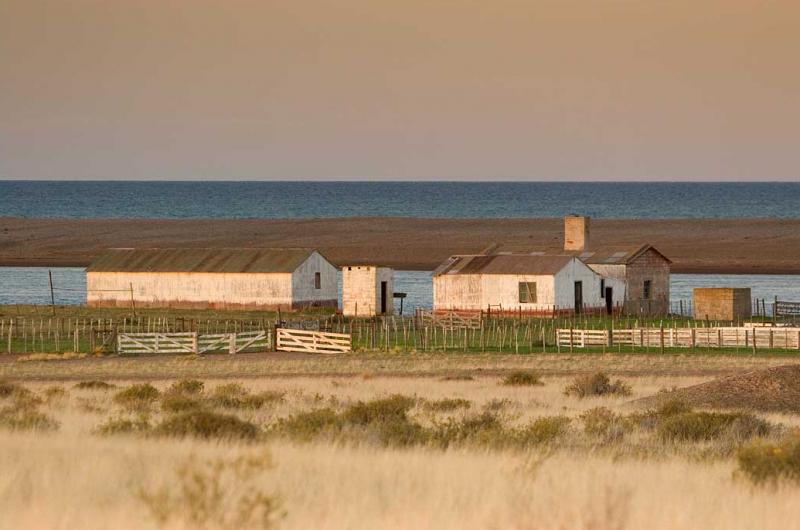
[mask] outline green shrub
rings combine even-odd
[[[503,379],[502,384],[508,386],[535,386],[544,385],[539,374],[533,371],[516,371],[509,374]]]
[[[150,431],[151,426],[146,416],[141,416],[134,420],[126,418],[110,418],[106,421],[98,426],[94,431],[96,434],[105,435],[132,434],[143,434]]]
[[[340,434],[343,428],[344,423],[340,416],[333,410],[329,408],[324,408],[298,413],[287,418],[280,419],[277,424],[273,427],[273,431],[287,436],[292,439],[297,441],[308,442],[320,437],[327,437],[331,438]]]
[[[89,380],[87,381],[82,381],[76,384],[75,387],[76,389],[89,390],[108,390],[112,389],[117,386],[104,381],[96,380]]]
[[[467,409],[471,407],[471,401],[461,398],[445,398],[440,400],[430,401],[426,401],[423,403],[423,407],[426,411],[433,412],[451,412],[460,409]]]
[[[260,431],[258,427],[252,423],[244,421],[233,415],[220,414],[208,411],[189,411],[166,418],[153,429],[153,433],[160,436],[177,437],[194,437],[204,439],[244,440],[249,441],[257,439]]]
[[[755,443],[740,449],[738,453],[737,458],[739,472],[755,483],[775,482],[779,480],[788,480],[800,483],[800,437],[796,436],[777,444]]]
[[[584,431],[588,436],[601,439],[605,442],[615,441],[621,439],[626,433],[630,431],[632,426],[631,421],[620,414],[615,413],[609,409],[604,407],[597,407],[584,412],[580,417],[584,425]]]
[[[209,402],[212,406],[231,409],[258,409],[268,404],[276,403],[284,399],[284,392],[268,391],[252,394],[240,383],[228,383],[215,388],[210,397]]]
[[[770,427],[768,423],[749,414],[737,413],[702,412],[685,412],[667,416],[663,418],[657,428],[657,434],[664,441],[688,441],[692,442],[715,439],[727,434],[739,440],[748,439],[754,436],[762,436],[769,433]]]
[[[598,372],[591,375],[580,376],[575,379],[565,388],[564,393],[567,395],[573,395],[582,398],[592,396],[606,396],[610,395],[627,396],[631,395],[631,389],[629,385],[621,380],[611,381],[607,375],[601,372]]]
[[[203,381],[192,379],[184,379],[175,382],[168,388],[167,393],[175,394],[194,395],[202,394],[204,387]]]
[[[550,417],[540,417],[514,433],[514,437],[516,441],[524,446],[547,444],[561,437],[567,433],[571,422],[570,418],[562,416],[554,416]]]
[[[25,430],[52,431],[58,429],[59,425],[57,421],[38,411],[34,408],[26,406],[22,407],[17,407],[9,406],[0,409],[0,428],[12,430]]]
[[[116,393],[113,399],[115,403],[130,410],[139,410],[148,409],[158,398],[160,394],[158,390],[147,382],[143,384],[134,384]]]

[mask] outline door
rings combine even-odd
[[[606,310],[607,314],[611,315],[613,311],[613,289],[610,287],[605,287],[605,296]]]
[[[381,282],[380,303],[380,314],[387,314],[387,284],[386,280]]]
[[[582,286],[582,281],[574,281],[574,309],[576,314],[581,313],[583,305]]]

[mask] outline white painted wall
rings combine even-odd
[[[584,307],[591,308],[604,306],[605,302],[600,296],[600,276],[577,258],[573,258],[555,277],[555,301],[556,309],[573,309],[575,305],[575,281],[581,281]]]
[[[615,307],[623,305],[625,301],[627,281],[626,280],[626,266],[621,264],[592,264],[588,266],[605,279],[606,286],[613,288],[613,303]]]
[[[333,302],[334,307],[338,298],[338,286],[337,269],[320,254],[315,251],[297,268],[292,276],[291,284],[293,303],[297,305],[308,305],[319,302]],[[315,275],[318,271],[321,275],[321,289],[315,289]]]

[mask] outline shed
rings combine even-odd
[[[367,265],[351,265],[342,267],[342,311],[345,316],[363,316],[390,315],[394,314],[393,299],[393,272],[392,268]]]
[[[559,311],[581,311],[589,309],[606,310],[600,295],[600,276],[574,256],[564,255],[516,254],[495,254],[491,255],[464,255],[452,256],[437,268],[433,274],[434,310],[483,310],[518,311],[537,314],[548,314]]]
[[[118,248],[106,250],[87,268],[87,304],[91,307],[152,307],[194,309],[229,309],[288,310],[314,306],[337,307],[337,269],[316,250],[300,248]]]
[[[715,320],[730,321],[749,319],[752,315],[751,288],[694,288],[693,295],[694,318]]]

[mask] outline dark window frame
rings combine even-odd
[[[643,299],[647,300],[651,299],[652,293],[652,280],[648,279],[643,281],[643,291],[642,295]]]
[[[315,272],[314,281],[314,288],[317,289],[321,289],[321,273],[319,272]]]
[[[600,295],[601,299],[605,299],[605,279],[600,279]]]

